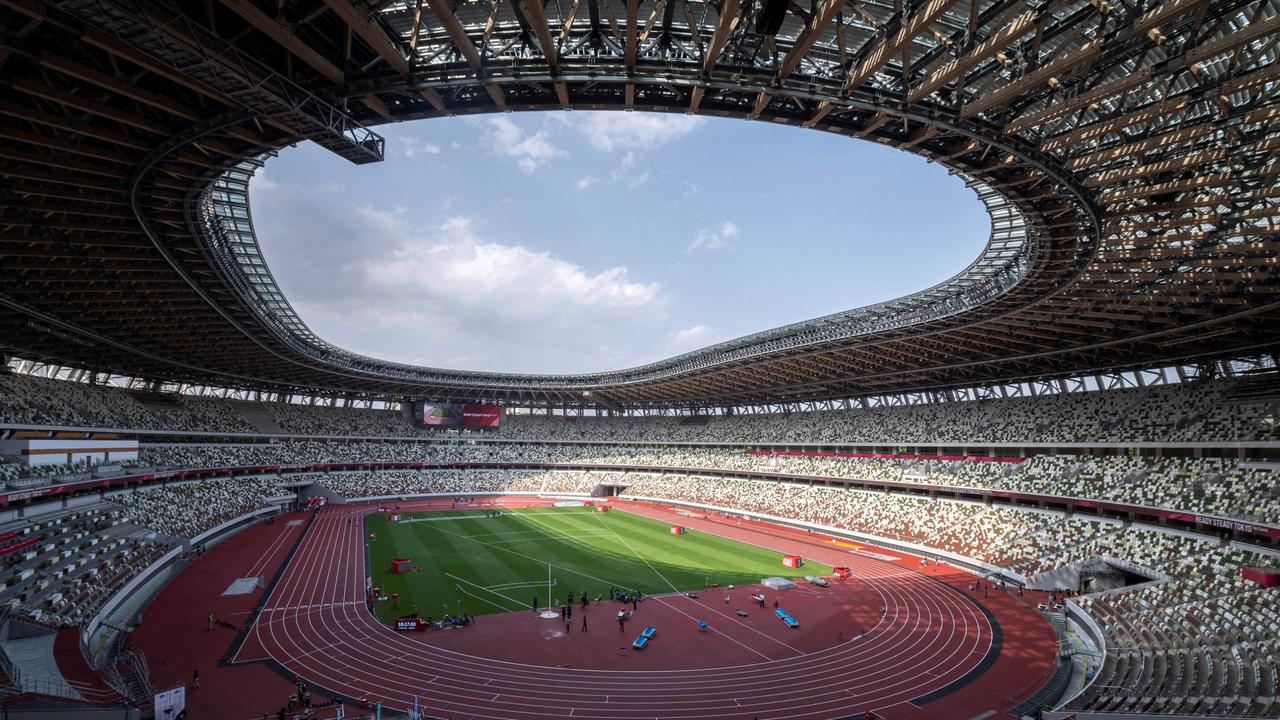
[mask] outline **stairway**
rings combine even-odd
[[[286,434],[284,429],[265,411],[263,403],[245,402],[235,402],[234,404],[242,417],[250,424],[256,428],[258,432],[265,434]]]

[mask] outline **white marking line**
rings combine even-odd
[[[534,581],[516,582],[486,586],[486,589],[493,590],[505,590],[536,587],[545,587],[547,582],[540,580]],[[553,579],[552,586],[558,585],[557,579]]]
[[[653,572],[675,592],[679,593],[680,591],[666,576],[661,573],[642,555],[638,551],[610,526],[604,524],[604,519],[597,514],[597,518],[604,528],[608,529],[612,534],[616,538],[641,560]]]
[[[400,524],[429,522],[439,522],[454,521],[472,519],[482,519],[492,517],[482,514],[475,514],[471,515],[450,516],[434,517],[412,518],[404,518],[392,524]]]
[[[443,531],[448,534],[471,541],[542,564],[546,564],[553,568],[559,567],[562,571],[599,582],[608,584],[626,590],[635,590],[631,587],[619,582],[590,575],[575,569],[553,564],[532,556],[489,542],[477,539],[469,535]]]
[[[364,601],[344,601],[335,603],[319,603],[306,605],[284,606],[273,607],[264,609],[263,612],[274,612],[294,610],[325,609],[324,608],[363,604]]]
[[[503,594],[476,584],[452,574],[446,573],[447,576],[453,579],[467,584],[502,598],[511,602],[522,608],[524,607],[523,603]],[[513,611],[509,608],[502,608],[506,611]],[[498,605],[491,601],[487,601],[496,606]],[[476,598],[480,600],[484,598]],[[459,585],[460,591],[462,589]]]
[[[504,544],[508,544],[536,542],[546,539],[546,533],[529,537],[509,538],[494,538],[489,542]],[[592,534],[587,533],[585,534],[576,534],[572,536],[574,539],[589,538],[587,539],[598,538],[606,538],[610,536],[605,533]]]
[[[401,519],[398,523],[435,522],[442,522],[459,520],[478,519],[500,519],[500,517],[483,514],[471,514],[467,515],[448,515],[440,517],[420,518],[411,518]],[[510,513],[510,517],[520,517],[538,515],[561,515],[561,512],[547,511],[549,512]],[[410,509],[403,512],[415,512]]]
[[[494,606],[504,612],[514,612],[509,608],[493,601],[470,592],[461,586],[454,585],[463,594]]]

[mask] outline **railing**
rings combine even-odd
[[[1057,671],[1059,659],[1055,655],[1055,662],[1051,664],[1037,677],[1006,696],[1005,701],[1005,707],[1016,707],[1019,703],[1031,698],[1045,686]]]
[[[4,650],[2,645],[0,645],[0,668],[5,674],[7,679],[5,683],[0,683],[0,690],[7,686],[17,687],[21,687],[21,671],[7,654]],[[10,619],[11,610],[8,606],[0,610],[0,632],[4,631]]]
[[[152,699],[154,694],[146,660],[140,650],[130,649],[124,651],[117,656],[115,663],[102,670],[102,679],[122,697],[137,705],[144,704]]]
[[[41,677],[25,679],[20,686],[15,687],[17,693],[54,697],[97,704],[112,704],[120,702],[125,696],[113,690],[105,690],[83,683],[57,678]]]

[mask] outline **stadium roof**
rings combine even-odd
[[[0,0],[0,354],[157,379],[269,390],[604,407],[715,406],[880,394],[1214,359],[1276,349],[1280,342],[1279,164],[1280,122],[1277,0],[1064,1],[930,0],[913,4],[838,0],[590,0],[451,2],[444,0],[211,0],[205,3],[164,3],[147,0]],[[755,334],[642,367],[587,375],[513,375],[422,368],[358,356],[314,337],[277,289],[254,238],[245,188],[254,169],[276,149],[308,138],[358,164],[382,159],[383,139],[367,128],[382,122],[486,112],[566,108],[688,112],[763,120],[885,143],[929,158],[964,176],[993,215],[986,251],[963,273],[920,294]]]

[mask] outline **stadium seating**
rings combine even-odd
[[[304,477],[345,498],[520,492],[589,495],[601,484],[624,488],[624,496],[659,498],[782,516],[953,552],[1035,580],[1097,558],[1116,558],[1163,578],[1125,591],[1080,599],[1105,634],[1109,651],[1093,685],[1069,706],[1074,710],[1279,717],[1280,597],[1239,578],[1245,565],[1276,565],[1275,557],[1201,537],[1046,511],[770,479],[730,479],[697,472],[719,470],[1011,491],[1105,500],[1280,524],[1279,466],[1265,462],[1212,457],[1046,454],[1005,463],[919,456],[867,457],[778,454],[746,450],[761,443],[810,443],[1079,442],[1276,440],[1273,400],[1235,401],[1231,381],[1055,396],[819,413],[712,418],[695,424],[679,418],[580,418],[511,415],[489,441],[417,427],[397,411],[255,403],[150,394],[28,377],[0,375],[0,423],[331,436],[285,442],[166,443],[144,438],[137,461],[122,466],[27,468],[13,458],[0,458],[0,483],[10,490],[109,473],[209,467],[338,463],[458,463],[589,464],[610,469],[371,470],[315,473]],[[114,592],[167,549],[167,542],[197,535],[285,493],[278,480],[262,478],[184,482],[111,492],[101,505],[0,528],[0,554],[5,580],[0,603],[18,613],[56,626],[84,622]],[[682,441],[740,445],[736,448],[670,445]],[[160,542],[139,540],[140,527],[161,532]],[[679,468],[663,474],[623,468]],[[597,444],[514,441],[591,441]]]
[[[0,529],[0,558],[5,585],[0,590],[0,605],[34,621],[55,626],[73,625],[91,618],[108,598],[137,573],[163,554],[165,546],[137,539],[122,531],[123,515],[117,506],[103,505],[59,514],[46,519],[7,525]]]
[[[1280,523],[1280,495],[1275,466],[1218,458],[1046,455],[1032,457],[1018,464],[949,460],[758,455],[739,450],[680,447],[496,444],[477,445],[420,443],[346,443],[337,441],[245,445],[145,446],[139,460],[146,467],[214,467],[263,464],[385,462],[451,463],[456,462],[571,463],[735,470],[993,489],[1105,500]]]
[[[804,413],[726,416],[692,423],[678,417],[646,418],[567,417],[508,414],[500,430],[484,431],[483,436],[525,440],[690,442],[848,444],[1020,442],[1032,437],[1039,442],[1080,442],[1273,440],[1280,437],[1275,418],[1279,403],[1272,397],[1236,399],[1232,391],[1240,381],[1222,380],[1142,388],[936,404]],[[388,437],[436,437],[460,434],[460,430],[442,430],[415,425],[398,411],[236,401],[180,396],[162,404],[150,396],[118,388],[0,373],[0,423],[223,432],[263,432],[245,416],[252,413],[264,413],[278,430],[287,434]]]
[[[146,486],[110,495],[109,500],[124,506],[124,515],[136,525],[148,527],[175,538],[191,538],[234,518],[264,507],[268,497],[285,494],[274,480],[254,478],[250,479],[222,479],[158,486]]]

